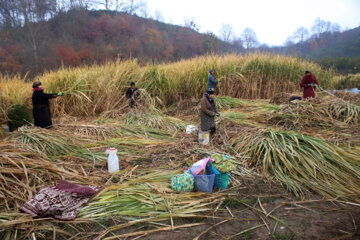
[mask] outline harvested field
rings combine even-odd
[[[210,239],[359,239],[360,219],[360,138],[360,113],[354,97],[343,95],[337,98],[318,91],[317,98],[290,104],[289,96],[298,96],[298,81],[304,69],[311,68],[325,87],[331,86],[332,71],[322,71],[318,65],[295,58],[256,54],[245,56],[234,55],[201,57],[175,63],[141,66],[134,60],[73,69],[62,69],[37,77],[51,91],[64,91],[66,96],[52,100],[54,127],[50,130],[36,128],[30,125],[19,128],[0,142],[0,239]],[[35,218],[19,212],[19,208],[42,188],[57,184],[61,179],[80,184],[88,184],[100,187],[101,191],[82,209],[75,220],[61,221],[50,218]],[[170,187],[171,177],[197,161],[215,153],[226,154],[237,167],[230,175],[229,189],[208,194],[198,192],[176,193]],[[210,67],[215,67],[222,81],[216,99],[221,115],[216,118],[217,130],[209,145],[199,145],[197,133],[185,134],[187,124],[200,125],[199,102],[206,84],[205,80]],[[30,106],[30,84],[16,76],[12,78],[1,76],[0,116],[5,123],[7,109],[14,104],[20,103]],[[136,79],[141,94],[136,109],[130,109],[123,93],[130,79]],[[106,149],[117,147],[120,164],[120,173],[108,174]],[[274,89],[282,92],[276,95]]]
[[[219,96],[217,101],[222,114],[218,121],[218,132],[209,146],[198,145],[196,134],[186,135],[180,122],[197,124],[199,117],[192,112],[184,112],[182,105],[174,106],[171,117],[152,103],[140,112],[157,120],[147,126],[139,120],[133,120],[132,112],[120,114],[116,119],[108,117],[79,120],[68,118],[55,119],[56,124],[51,131],[30,127],[20,128],[0,144],[1,165],[0,182],[1,197],[0,236],[4,239],[24,239],[28,238],[45,239],[53,238],[58,239],[106,239],[129,238],[163,239],[181,236],[185,239],[214,237],[258,239],[287,237],[291,239],[329,238],[336,236],[357,239],[360,219],[356,217],[360,210],[359,204],[360,184],[359,143],[350,141],[351,148],[344,142],[335,144],[326,140],[325,125],[336,121],[340,123],[337,127],[343,130],[360,125],[356,113],[341,110],[344,114],[333,114],[335,110],[347,106],[333,100],[320,104],[306,102],[296,105],[286,104],[280,107],[263,101],[251,101]],[[62,178],[76,183],[100,186],[104,189],[83,209],[75,220],[66,222],[50,219],[35,219],[18,211],[20,206],[43,187],[58,183]],[[228,190],[211,194],[196,193],[174,194],[170,187],[170,177],[200,159],[216,152],[228,154],[237,165],[237,170],[232,173]],[[272,122],[280,111],[296,111],[312,110],[307,115],[310,119],[297,119],[298,123],[311,121],[311,114],[315,119],[327,116],[330,120],[323,125],[315,124],[299,128]],[[121,172],[108,175],[105,151],[110,146],[118,148]],[[306,135],[278,130],[291,129],[301,131],[308,128],[319,129]],[[313,225],[318,231],[302,231],[309,224]],[[333,231],[325,230],[332,224]],[[347,110],[357,111],[351,107]],[[274,128],[269,128],[270,122]]]

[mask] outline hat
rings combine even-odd
[[[211,88],[206,91],[210,96],[210,94],[214,94],[214,90]]]
[[[40,86],[41,85],[42,85],[40,81],[36,81],[35,83],[34,81],[32,88],[36,88]]]
[[[210,68],[209,73],[214,72],[214,71],[215,70],[211,69]]]
[[[311,73],[308,69],[307,71],[306,69],[305,74],[310,73]]]
[[[131,81],[130,86],[134,86],[133,85],[135,86],[135,83],[133,81],[132,83]]]

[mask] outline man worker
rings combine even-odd
[[[306,99],[312,97],[310,98],[315,98],[315,90],[316,86],[320,88],[320,86],[316,79],[316,77],[308,70],[305,71],[305,75],[302,79],[300,85],[300,87],[304,88],[303,93],[303,98]]]
[[[128,99],[129,103],[129,107],[132,108],[135,106],[136,106],[136,100],[139,94],[138,90],[135,86],[135,83],[133,82],[131,82],[129,87],[126,92],[126,98]]]
[[[210,69],[209,71],[210,75],[208,79],[208,89],[206,90],[210,90],[215,91],[215,89],[216,85],[221,81],[216,81],[214,76],[215,72],[213,69]]]

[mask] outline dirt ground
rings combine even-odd
[[[355,206],[337,201],[326,200],[314,194],[307,193],[303,199],[297,198],[277,183],[267,181],[260,177],[254,178],[243,177],[241,181],[241,185],[228,189],[223,202],[220,206],[214,206],[215,211],[210,218],[195,218],[179,219],[174,221],[175,230],[161,231],[148,234],[134,236],[120,239],[140,239],[157,240],[180,239],[234,239],[238,240],[255,239],[265,240],[320,239],[326,239],[339,240],[343,239],[352,240],[360,239],[360,206]],[[159,229],[164,226],[150,224],[138,224],[132,227],[113,232],[114,236],[139,231],[147,231]],[[110,220],[102,223],[104,228],[100,229],[98,225],[88,225],[83,229],[96,237],[106,227],[110,227],[122,223]],[[176,229],[176,227],[190,224],[200,224],[197,226]],[[111,232],[105,237],[112,237]],[[168,225],[170,221],[162,223]]]

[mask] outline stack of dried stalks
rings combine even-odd
[[[292,95],[292,94],[284,92],[281,92],[276,94],[270,99],[270,103],[273,104],[274,104],[281,105],[279,104],[289,103],[289,100]]]
[[[268,118],[269,123],[282,126],[286,129],[293,129],[302,130],[306,128],[342,129],[351,128],[360,124],[360,107],[334,99],[327,99],[323,98],[319,103],[312,101],[306,101],[301,103],[284,105],[278,110],[271,113]]]
[[[360,187],[360,163],[358,158],[359,154],[359,150],[355,148],[350,150],[346,148],[340,147],[320,139],[291,132],[279,132],[266,129],[243,127],[239,127],[236,132],[233,130],[229,142],[237,152],[249,157],[248,163],[252,166],[259,167],[264,172],[274,177],[280,181],[290,190],[299,196],[306,187],[328,198],[341,198],[359,203]]]

